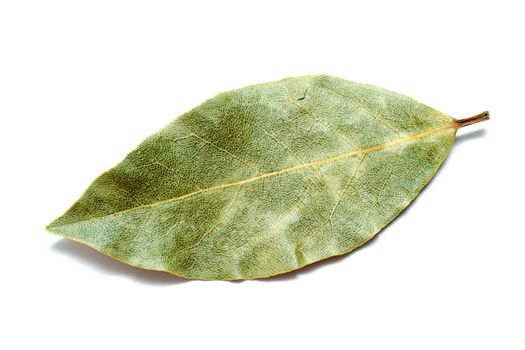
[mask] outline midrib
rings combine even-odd
[[[434,135],[449,129],[457,129],[457,125],[453,122],[451,124],[443,126],[423,132],[405,137],[392,141],[349,152],[342,153],[331,157],[307,163],[300,164],[295,166],[264,174],[236,182],[218,185],[202,189],[180,196],[152,203],[134,207],[121,211],[101,216],[97,216],[57,226],[49,226],[47,228],[68,226],[106,217],[123,214],[136,210],[144,208],[153,207],[167,203],[185,199],[200,194],[217,190],[239,186],[260,180],[303,169],[319,167],[324,164],[335,162],[339,160],[348,158],[384,149],[393,146],[410,142]]]

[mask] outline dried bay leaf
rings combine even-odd
[[[458,128],[487,119],[486,112],[471,118],[456,120],[406,96],[380,88],[327,76],[316,75],[281,80],[222,93],[176,119],[166,127],[146,139],[120,163],[96,179],[76,203],[62,216],[48,226],[49,231],[90,246],[118,260],[141,268],[166,271],[186,278],[203,279],[250,279],[280,274],[332,256],[344,254],[367,242],[402,211],[431,179],[449,152]]]

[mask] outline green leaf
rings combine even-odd
[[[90,246],[122,262],[146,269],[167,271],[180,276],[197,279],[248,279],[266,277],[290,271],[329,257],[349,252],[368,241],[399,214],[431,179],[449,152],[459,127],[488,119],[488,113],[458,121],[406,96],[380,88],[317,74],[251,86],[220,94],[179,117],[163,129],[146,139],[120,163],[96,179],[78,201],[62,216],[48,226],[49,231]]]

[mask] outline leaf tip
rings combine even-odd
[[[57,230],[57,229],[60,225],[57,224],[58,218],[50,223],[45,227],[45,230],[51,233],[58,233]]]

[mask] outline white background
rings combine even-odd
[[[524,13],[518,1],[362,1],[262,1],[257,3],[246,1],[0,1],[0,141],[1,158],[0,349],[164,349],[168,348],[289,349],[331,348],[376,349],[525,349],[525,258],[523,145],[524,123]],[[143,271],[114,261],[91,249],[46,233],[44,227],[72,204],[96,176],[116,164],[144,138],[184,112],[221,91],[255,83],[311,73],[323,73],[378,85],[407,94],[459,119],[489,109],[492,120],[462,130],[448,160],[413,205],[375,239],[359,251],[284,276],[262,281],[234,282],[186,281],[161,272]]]

